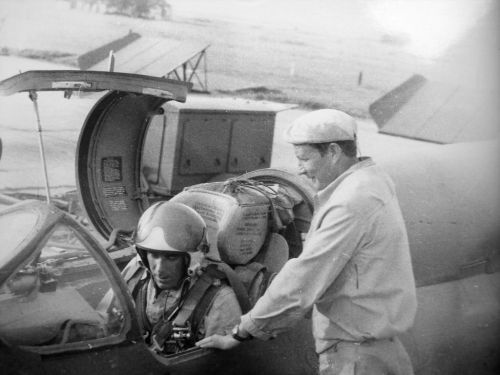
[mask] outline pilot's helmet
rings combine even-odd
[[[357,125],[353,117],[341,111],[333,109],[321,109],[310,112],[296,119],[287,130],[285,133],[285,140],[289,143],[296,145],[302,144],[319,143],[325,143],[339,141],[356,141]]]
[[[189,256],[189,252],[205,251],[206,246],[206,224],[200,215],[193,209],[184,204],[165,201],[156,203],[147,209],[142,215],[139,221],[135,237],[135,243],[137,251],[143,260],[146,260],[143,252],[152,251],[157,251],[171,253],[180,253]]]

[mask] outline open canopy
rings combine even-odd
[[[10,95],[17,92],[30,91],[83,91],[87,92],[109,90],[156,96],[161,98],[174,100],[184,102],[190,85],[186,83],[158,77],[153,77],[135,74],[124,73],[68,70],[46,70],[42,71],[28,71],[11,77],[0,82],[0,95]]]

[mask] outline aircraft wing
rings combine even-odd
[[[422,75],[416,74],[371,104],[369,110],[381,133],[438,143],[455,143],[498,138],[498,125],[500,121],[500,115],[498,107],[498,69],[500,40],[498,36],[498,18],[500,7],[494,6],[477,24],[447,50],[445,54],[434,60]]]
[[[491,139],[496,137],[498,133],[498,113],[487,91],[475,90],[466,86],[461,86],[427,79],[421,75],[415,75],[370,105],[370,113],[380,129],[382,133],[443,144]]]

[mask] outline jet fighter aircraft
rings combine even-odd
[[[26,91],[34,101],[38,92],[60,90],[68,97],[75,91],[109,90],[90,111],[82,127],[77,149],[76,169],[79,195],[88,217],[99,234],[111,240],[105,247],[73,217],[50,204],[29,200],[0,211],[0,237],[4,245],[0,257],[0,349],[2,373],[79,374],[97,373],[114,374],[216,373],[221,374],[313,374],[317,371],[309,321],[305,319],[287,333],[267,342],[254,340],[228,352],[194,348],[169,356],[150,351],[142,337],[132,299],[119,272],[119,266],[131,253],[131,234],[141,213],[154,202],[171,199],[179,200],[194,207],[206,197],[206,184],[231,183],[255,187],[270,200],[260,243],[245,260],[231,247],[218,246],[217,228],[211,231],[211,251],[233,270],[252,262],[260,262],[269,273],[258,286],[245,283],[247,303],[252,304],[286,259],[300,254],[303,234],[307,232],[313,209],[313,192],[306,181],[282,169],[269,169],[274,126],[274,111],[267,108],[217,102],[186,103],[187,85],[181,82],[123,73],[63,71],[33,71],[19,74],[0,83],[0,93],[8,95]],[[418,292],[418,312],[414,328],[402,338],[418,374],[494,373],[498,370],[500,293],[497,181],[492,164],[497,142],[416,147],[417,141],[405,140],[398,153],[380,158],[380,163],[394,178],[408,231]],[[102,312],[99,302],[111,290],[117,303],[112,311]],[[383,141],[391,136],[376,134],[372,139],[379,148],[388,147]],[[211,209],[225,215],[224,209],[216,204]],[[282,197],[288,204],[278,204]]]

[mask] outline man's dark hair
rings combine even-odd
[[[318,150],[321,155],[325,155],[328,149],[330,144],[333,143],[337,144],[341,149],[344,154],[349,157],[356,157],[357,152],[357,148],[356,141],[350,140],[344,140],[346,141],[341,141],[321,143],[311,143],[310,146]]]

